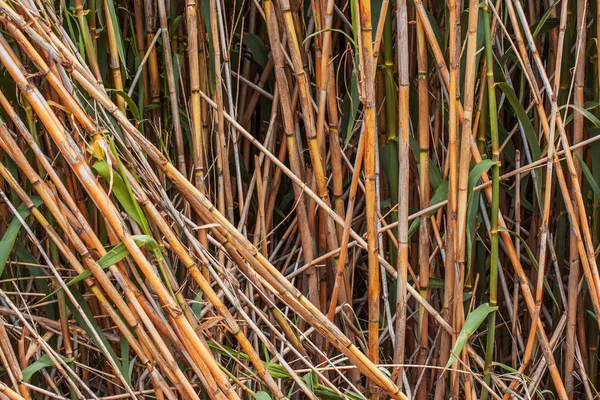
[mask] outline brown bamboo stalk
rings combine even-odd
[[[148,347],[149,338],[140,327],[134,314],[129,309],[101,268],[93,259],[85,246],[64,218],[64,211],[57,207],[56,199],[43,181],[28,164],[26,158],[18,149],[2,123],[0,127],[0,136],[11,156],[27,176],[30,181],[35,183],[37,191],[51,211],[56,220],[71,239],[72,243],[82,256],[83,260],[95,276],[98,281],[141,340],[146,346],[138,346],[133,339],[129,342],[134,350]],[[37,158],[52,178],[64,200],[71,204],[71,210],[79,210],[64,187],[44,155],[40,150],[35,148],[38,146],[21,123],[16,114],[4,96],[0,92],[0,101],[11,118],[16,123],[20,133],[24,136],[28,143],[35,152]],[[90,288],[106,309],[107,313],[111,316],[126,338],[134,339],[129,333],[129,329],[123,325],[120,318],[112,309],[96,285],[91,283]],[[141,361],[148,365],[148,355],[140,351],[139,356]],[[74,261],[73,265],[77,272],[84,272],[78,262]],[[181,380],[175,375],[168,374],[175,383]],[[169,366],[168,371],[178,371],[180,368],[173,368],[173,361]],[[94,246],[103,255],[104,249],[101,245]],[[60,249],[70,254],[67,246],[63,244]],[[49,234],[55,239],[60,237],[50,230]],[[121,282],[127,294],[127,288],[131,286]],[[164,351],[165,347],[163,344],[163,357],[170,353]],[[86,223],[84,219],[79,218],[78,222]],[[22,201],[30,201],[27,197],[23,197]],[[42,214],[34,214],[38,219]],[[77,260],[70,255],[71,261]],[[25,194],[15,188],[21,195]],[[42,223],[43,226],[48,227],[47,223]],[[111,267],[115,273],[119,271]]]
[[[111,17],[108,0],[104,0],[105,21],[109,46],[109,64],[112,75],[113,83],[115,90],[123,91],[123,81],[121,73],[121,68],[119,60],[118,47],[116,36],[114,23]],[[125,113],[125,101],[123,97],[119,95],[116,95],[116,103],[121,112]]]
[[[295,125],[293,121],[293,115],[288,83],[283,67],[284,65],[280,44],[281,44],[278,28],[276,24],[276,16],[275,11],[270,1],[264,1],[263,8],[266,16],[268,33],[272,49],[272,57],[275,68],[275,73],[280,100],[283,123],[286,139],[289,160],[291,168],[294,174],[301,179],[304,176],[298,153],[298,147],[295,135]],[[306,263],[310,263],[314,258],[314,246],[308,223],[308,218],[306,205],[304,199],[304,195],[300,187],[294,184],[294,192],[297,204],[296,209],[303,250],[303,258]],[[316,271],[313,269],[308,271],[308,298],[319,308],[318,285]]]
[[[409,161],[410,154],[409,139],[409,81],[408,48],[409,44],[408,31],[407,4],[405,0],[398,0],[396,4],[396,19],[398,35],[397,50],[397,60],[399,80],[399,93],[398,112],[399,122],[398,137],[399,178],[398,195],[398,255],[397,266],[398,272],[395,335],[395,344],[394,363],[399,364],[404,364],[405,352],[407,304],[406,302],[409,248],[408,237],[409,224],[408,220],[409,198],[409,180],[410,176]],[[403,376],[404,372],[402,366],[395,371],[397,385],[402,388]]]
[[[15,354],[10,340],[6,331],[4,319],[0,317],[0,348],[5,360],[5,366],[11,377],[15,381],[14,384],[19,393],[25,400],[29,400],[31,398],[28,390],[24,384],[22,371]]]
[[[187,171],[186,168],[184,144],[183,143],[183,136],[180,119],[176,88],[177,84],[174,79],[174,69],[168,27],[165,0],[157,0],[160,27],[162,34],[162,38],[165,72],[169,94],[171,109],[171,117],[173,125],[176,144],[177,156],[177,165],[181,172],[185,175]]]
[[[577,287],[580,279],[580,268],[579,257],[575,237],[571,236],[571,242],[569,258],[570,262],[567,316],[565,364],[565,389],[570,400],[574,399],[575,374],[575,349],[578,345],[575,340],[576,336],[577,312],[579,299]],[[575,75],[574,79],[575,89],[574,104],[579,107],[584,107],[584,91],[586,64],[585,52],[586,36],[586,12],[587,2],[579,0],[577,4],[577,37],[575,55]],[[584,135],[584,116],[581,112],[575,111],[573,117],[573,138],[572,143],[580,142]],[[581,180],[581,169],[578,162],[575,166],[576,179]],[[572,193],[575,189],[575,185],[572,185]],[[573,193],[573,198],[577,197],[577,193]],[[579,207],[575,203],[573,207]],[[578,155],[582,156],[580,150]]]
[[[98,200],[96,204],[107,222],[112,226],[116,235],[124,244],[152,286],[166,306],[168,311],[186,339],[192,343],[208,366],[219,386],[229,398],[237,398],[226,377],[220,370],[209,352],[199,339],[196,333],[162,283],[143,253],[137,246],[129,233],[125,228],[116,210],[105,193],[97,184],[91,171],[78,152],[68,144],[63,128],[57,120],[55,115],[49,111],[47,104],[34,87],[32,87],[3,47],[0,51],[0,59],[15,80],[19,82],[36,112],[53,137],[56,143],[62,144],[60,148],[69,162],[71,167],[90,196]]]
[[[368,352],[369,358],[374,364],[378,363],[379,357],[380,278],[378,257],[377,218],[376,174],[377,134],[374,77],[374,63],[373,56],[371,6],[370,1],[364,0],[359,0],[360,34],[361,40],[359,44],[361,71],[363,77],[362,100],[364,106],[365,148],[364,158],[366,211],[368,266]],[[369,390],[371,399],[379,398],[371,381]]]
[[[419,162],[420,170],[419,179],[420,209],[429,207],[431,189],[429,176],[430,172],[429,164],[430,130],[429,86],[428,73],[428,56],[423,27],[421,19],[417,18],[416,30],[417,52],[418,97],[420,106],[418,136],[420,153],[419,154]],[[420,294],[425,300],[429,300],[430,252],[430,219],[428,213],[420,217],[419,236],[419,278]],[[424,365],[427,361],[429,342],[429,316],[426,309],[420,304],[419,309],[419,345],[420,349],[417,358],[417,363]],[[423,380],[416,393],[417,400],[426,400],[428,391],[428,372],[426,368],[421,373]]]
[[[446,255],[444,273],[444,294],[443,307],[445,318],[454,327],[454,335],[443,334],[441,339],[439,365],[445,367],[450,355],[450,350],[453,345],[457,332],[457,307],[462,307],[462,294],[458,293],[459,277],[456,261],[457,242],[461,239],[457,236],[457,213],[459,184],[458,177],[458,113],[457,88],[458,49],[457,26],[458,22],[457,5],[454,0],[447,1],[448,12],[449,62],[450,66],[448,92],[449,112],[448,117],[448,143],[447,164],[449,168],[448,179],[448,199],[445,242]],[[443,374],[440,378],[440,384],[436,386],[436,398],[441,400],[446,390],[445,383],[447,374]],[[450,372],[450,390],[453,396],[457,396],[458,383],[456,374]]]

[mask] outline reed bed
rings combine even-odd
[[[252,1],[190,0],[0,0],[0,398],[14,399],[348,399],[574,399],[598,397],[600,282],[597,257],[600,241],[600,1],[440,0],[256,0]]]

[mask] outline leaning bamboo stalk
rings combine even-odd
[[[219,213],[204,195],[200,194],[192,184],[176,170],[150,142],[139,134],[127,119],[118,113],[118,109],[77,72],[73,74],[96,99],[112,113],[127,130],[128,134],[147,152],[150,157],[183,193],[196,210],[213,216],[219,224],[226,228],[231,242],[239,241],[241,245],[236,248],[253,267],[262,272],[262,277],[272,284],[276,284],[279,289],[280,294],[293,309],[305,318],[309,319],[321,333],[354,362],[362,372],[386,389],[389,395],[395,398],[405,398],[401,391],[366,357],[309,301],[274,268],[223,215]],[[254,143],[265,151],[260,144]],[[236,126],[242,131],[242,126]],[[273,162],[278,160],[273,156]],[[203,97],[208,101],[208,97]]]
[[[556,113],[556,122],[562,146],[565,150],[565,157],[567,166],[573,187],[574,199],[577,206],[577,214],[568,213],[579,220],[584,244],[587,255],[592,280],[590,282],[591,291],[595,291],[596,301],[595,305],[597,308],[600,303],[600,276],[594,255],[594,249],[588,222],[585,210],[585,206],[574,160],[571,152],[562,117],[560,113]],[[530,29],[525,25],[523,29],[526,38],[532,53],[533,59],[542,79],[543,85],[545,90],[550,97],[554,99],[554,93],[549,81],[533,39]],[[513,6],[513,1],[507,0],[507,9],[512,20],[516,21],[514,9],[516,9],[516,14],[522,23],[527,23],[522,8],[518,2]],[[571,199],[563,183],[564,179],[559,174],[558,178],[565,198],[565,202]],[[557,172],[562,173],[562,168],[557,168]]]
[[[24,399],[28,400],[31,398],[28,390],[24,383],[22,371],[5,328],[5,321],[0,317],[0,349],[6,362],[5,367],[15,381],[15,386],[19,393]]]
[[[198,336],[181,311],[142,252],[137,246],[131,236],[125,229],[118,213],[103,190],[98,186],[91,171],[78,152],[69,145],[62,127],[53,113],[49,112],[44,99],[39,94],[28,82],[14,62],[2,47],[0,51],[0,59],[14,79],[20,84],[39,117],[52,135],[67,160],[87,192],[94,198],[98,200],[96,204],[107,222],[112,226],[117,237],[121,239],[135,261],[141,268],[149,282],[156,291],[162,301],[166,304],[171,316],[187,339],[194,344],[209,367],[210,371],[221,388],[229,397],[236,398],[235,392],[231,388],[225,375],[220,370],[208,350],[199,340]]]
[[[44,182],[27,163],[25,156],[20,152],[12,139],[5,129],[4,125],[0,125],[0,136],[10,155],[18,164],[31,182],[37,183],[35,186],[39,194],[50,209],[56,220],[71,239],[72,244],[82,256],[83,260],[129,324],[142,342],[148,347],[149,339],[141,329],[134,314],[129,309],[99,265],[93,260],[85,245],[81,241],[63,217],[64,211],[57,207],[56,200]],[[63,199],[72,204],[71,209],[78,211],[71,198],[70,194],[65,191],[61,181],[55,177],[55,173],[52,167],[41,152],[36,151],[37,158],[51,176]],[[129,329],[122,324],[121,320],[104,299],[103,295],[95,284],[91,284],[90,288],[111,316],[126,338],[133,339],[128,333]],[[181,380],[182,375],[178,368],[174,368],[174,358],[166,370],[173,382],[177,382]],[[0,94],[2,105],[18,127],[22,125],[13,110],[7,102],[4,96]],[[19,131],[26,139],[31,148],[35,150],[37,145],[23,126]],[[106,252],[102,246],[91,244],[103,256]],[[165,351],[166,347],[161,345],[161,356],[168,360],[167,356],[169,352]],[[126,293],[131,286],[121,279],[121,285]],[[83,269],[78,269],[79,263],[75,261],[73,265],[77,272],[82,273]],[[133,340],[129,342],[134,350],[138,348]],[[141,352],[139,356],[142,361],[148,358]],[[61,245],[60,248],[69,251],[67,245]],[[85,220],[79,218],[77,222],[86,224]],[[119,271],[111,267],[114,273]],[[71,262],[77,259],[70,257]],[[171,375],[171,371],[175,371],[175,375]],[[133,299],[131,294],[128,299]],[[59,237],[55,233],[54,238]],[[21,200],[26,201],[27,197]],[[178,370],[180,375],[177,377]]]

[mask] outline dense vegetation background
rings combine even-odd
[[[600,280],[596,258],[600,239],[600,65],[598,61],[600,1],[440,0],[0,0],[0,396],[12,399],[94,398],[221,399],[469,399],[592,398],[598,395]]]

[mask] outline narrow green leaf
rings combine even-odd
[[[129,255],[129,251],[122,242],[115,246],[97,261],[99,265],[102,269],[106,269],[122,260]],[[149,251],[153,251],[158,247],[158,243],[151,237],[146,235],[133,235],[132,237],[136,245],[145,247]],[[87,269],[65,284],[68,288],[77,283],[82,281],[92,275],[91,270]],[[43,302],[57,293],[62,290],[62,287],[57,289],[40,300],[39,303]]]
[[[143,227],[145,219],[141,214],[134,200],[121,176],[110,168],[106,161],[98,161],[93,164],[93,168],[111,187],[112,193],[114,194],[118,201],[132,219],[142,227]]]
[[[267,392],[263,391],[258,391],[260,392],[255,392],[253,396],[255,399],[256,400],[272,400],[272,398]]]
[[[33,375],[40,371],[41,369],[50,367],[54,367],[54,364],[50,357],[46,354],[43,354],[39,359],[22,370],[23,378],[25,382],[29,382]],[[67,364],[73,363],[73,358],[69,358],[61,357]]]
[[[19,232],[22,226],[18,219],[13,217],[13,218],[8,228],[0,240],[0,276],[1,276],[15,244]],[[30,215],[30,210],[23,204],[16,208],[18,213],[23,220]],[[37,207],[43,202],[38,196],[31,199]]]
[[[578,160],[582,171],[586,178],[590,187],[594,193],[597,198],[600,198],[600,188],[597,183],[591,171],[578,152],[574,152],[574,153]]]
[[[443,181],[439,186],[430,201],[430,206],[433,206],[447,199],[448,197],[448,181]]]
[[[471,312],[469,313],[453,347],[451,356],[446,365],[447,369],[457,360],[455,355],[459,355],[469,338],[479,327],[491,312],[494,312],[498,309],[489,305],[489,303],[484,303]]]
[[[106,349],[107,349],[109,357],[114,361],[115,365],[119,366],[120,372],[124,375],[128,373],[124,370],[122,365],[114,352],[112,347],[106,338],[103,331],[99,326],[92,312],[82,294],[75,288],[71,288],[70,290],[82,312],[84,313],[91,324],[95,332]],[[92,341],[100,348],[100,344],[96,341],[96,335],[93,334],[88,325],[83,319],[77,308],[73,305],[68,296],[65,296],[67,305],[76,321],[78,326],[84,329]]]
[[[507,232],[516,237],[520,241],[524,248],[536,271],[539,271],[539,267],[537,261],[526,240],[519,234],[504,227],[500,226],[497,229],[501,232]],[[560,307],[557,300],[545,276],[543,280],[544,287],[553,301],[557,308],[561,308]]]
[[[252,58],[261,68],[263,71],[268,62],[268,58],[269,52],[267,48],[261,38],[257,35],[249,33],[244,32],[242,39],[242,43],[246,48],[250,54]]]
[[[141,119],[140,113],[137,105],[129,95],[125,92],[121,90],[111,89],[107,89],[108,92],[112,92],[123,98],[127,104],[133,116],[136,121],[140,121]]]
[[[592,113],[587,109],[579,106],[570,104],[568,107],[572,108],[579,112],[597,127],[600,128],[600,120]],[[565,126],[572,120],[573,116],[572,113],[565,121]],[[559,108],[562,110],[566,106],[564,106]]]
[[[541,151],[536,133],[535,132],[533,125],[523,106],[512,88],[505,83],[501,82],[495,84],[505,95],[508,100],[510,105],[521,125],[527,139],[527,143],[533,160],[537,160],[541,158]],[[539,199],[541,192],[542,178],[541,171],[537,170],[535,171],[537,183],[536,191]]]

